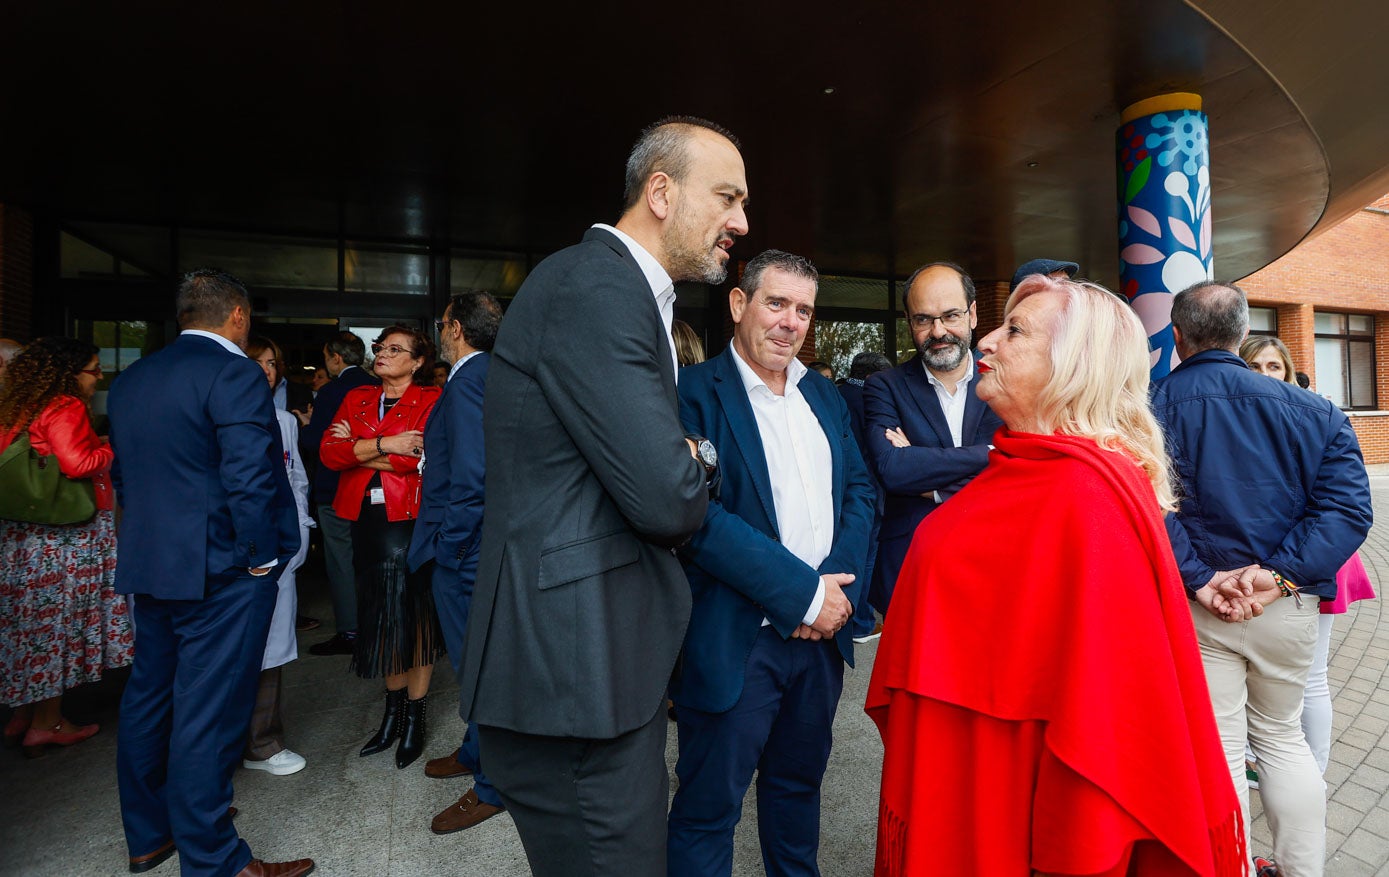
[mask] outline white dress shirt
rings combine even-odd
[[[678,383],[679,365],[672,334],[673,311],[676,295],[672,280],[664,268],[653,256],[631,237],[613,226],[597,223],[591,227],[604,230],[618,237],[631,253],[651,288],[659,310],[667,338],[672,362]]]
[[[832,550],[834,533],[832,459],[829,443],[821,424],[797,386],[808,368],[795,359],[787,367],[785,395],[776,395],[739,355],[735,349],[730,348],[756,419],[770,479],[780,544],[812,568],[818,568]],[[821,577],[814,597],[803,619],[806,625],[814,624],[825,599],[825,584]],[[764,617],[763,626],[771,623]]]
[[[923,359],[922,365],[928,381],[934,389],[941,408],[947,419],[954,447],[962,447],[963,420],[968,396],[968,385],[974,376],[973,356],[967,354],[965,360],[967,367],[965,374],[958,380],[953,395],[945,386],[927,367]]]

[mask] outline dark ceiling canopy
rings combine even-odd
[[[322,235],[450,242],[478,248],[545,251],[573,242],[588,223],[616,219],[624,155],[641,127],[668,112],[704,115],[732,128],[743,141],[752,200],[750,236],[734,250],[743,259],[770,245],[804,253],[830,272],[902,275],[923,261],[949,258],[984,278],[1007,279],[1020,261],[1039,256],[1078,260],[1084,274],[1111,284],[1117,275],[1114,134],[1123,106],[1160,92],[1201,93],[1211,122],[1216,274],[1246,275],[1292,248],[1327,214],[1342,215],[1389,188],[1389,123],[1352,117],[1366,109],[1318,99],[1343,83],[1317,77],[1305,57],[1338,47],[1304,45],[1299,23],[1316,15],[1322,40],[1347,39],[1357,23],[1385,29],[1378,0],[1351,0],[1333,14],[1299,2],[1264,2],[1258,17],[1230,2],[1076,0],[1070,3],[962,2],[746,2],[716,20],[687,5],[621,1],[602,5],[321,2],[206,4],[93,2],[8,3],[0,21],[0,197],[50,215]],[[1368,52],[1361,61],[1334,60],[1358,88],[1389,94],[1389,69]],[[1295,94],[1277,76],[1281,63],[1305,93]]]

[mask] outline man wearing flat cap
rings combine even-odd
[[[1023,279],[1030,275],[1037,274],[1057,279],[1071,279],[1078,272],[1079,266],[1076,262],[1042,259],[1031,259],[1019,266],[1012,279],[1010,286],[1010,292],[1016,289]]]

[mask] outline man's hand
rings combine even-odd
[[[896,448],[904,448],[911,447],[911,444],[903,431],[900,427],[884,430],[885,438]]]
[[[820,633],[805,624],[800,624],[792,634],[792,638],[798,638],[813,641],[819,641],[823,639]]]
[[[1195,592],[1196,601],[1221,620],[1231,623],[1238,623],[1260,617],[1264,607],[1280,596],[1271,574],[1256,565],[1229,570],[1217,571],[1202,588]]]
[[[309,425],[312,415],[313,407],[310,403],[305,411],[301,411],[298,409],[291,409],[291,413],[297,417],[301,427]]]
[[[856,577],[852,574],[825,574],[821,577],[825,587],[825,597],[815,622],[811,627],[823,637],[831,638],[847,623],[852,612],[852,606],[843,593],[842,587],[853,582]]]

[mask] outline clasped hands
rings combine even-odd
[[[819,613],[813,625],[800,624],[793,633],[792,637],[816,641],[833,637],[848,621],[852,613],[852,606],[843,592],[843,587],[855,581],[854,574],[838,574],[828,573],[821,576],[825,586],[825,596]]]
[[[1237,623],[1259,617],[1267,605],[1280,597],[1281,593],[1271,571],[1256,564],[1230,570],[1216,572],[1206,584],[1195,592],[1196,601],[1214,616],[1229,623]]]

